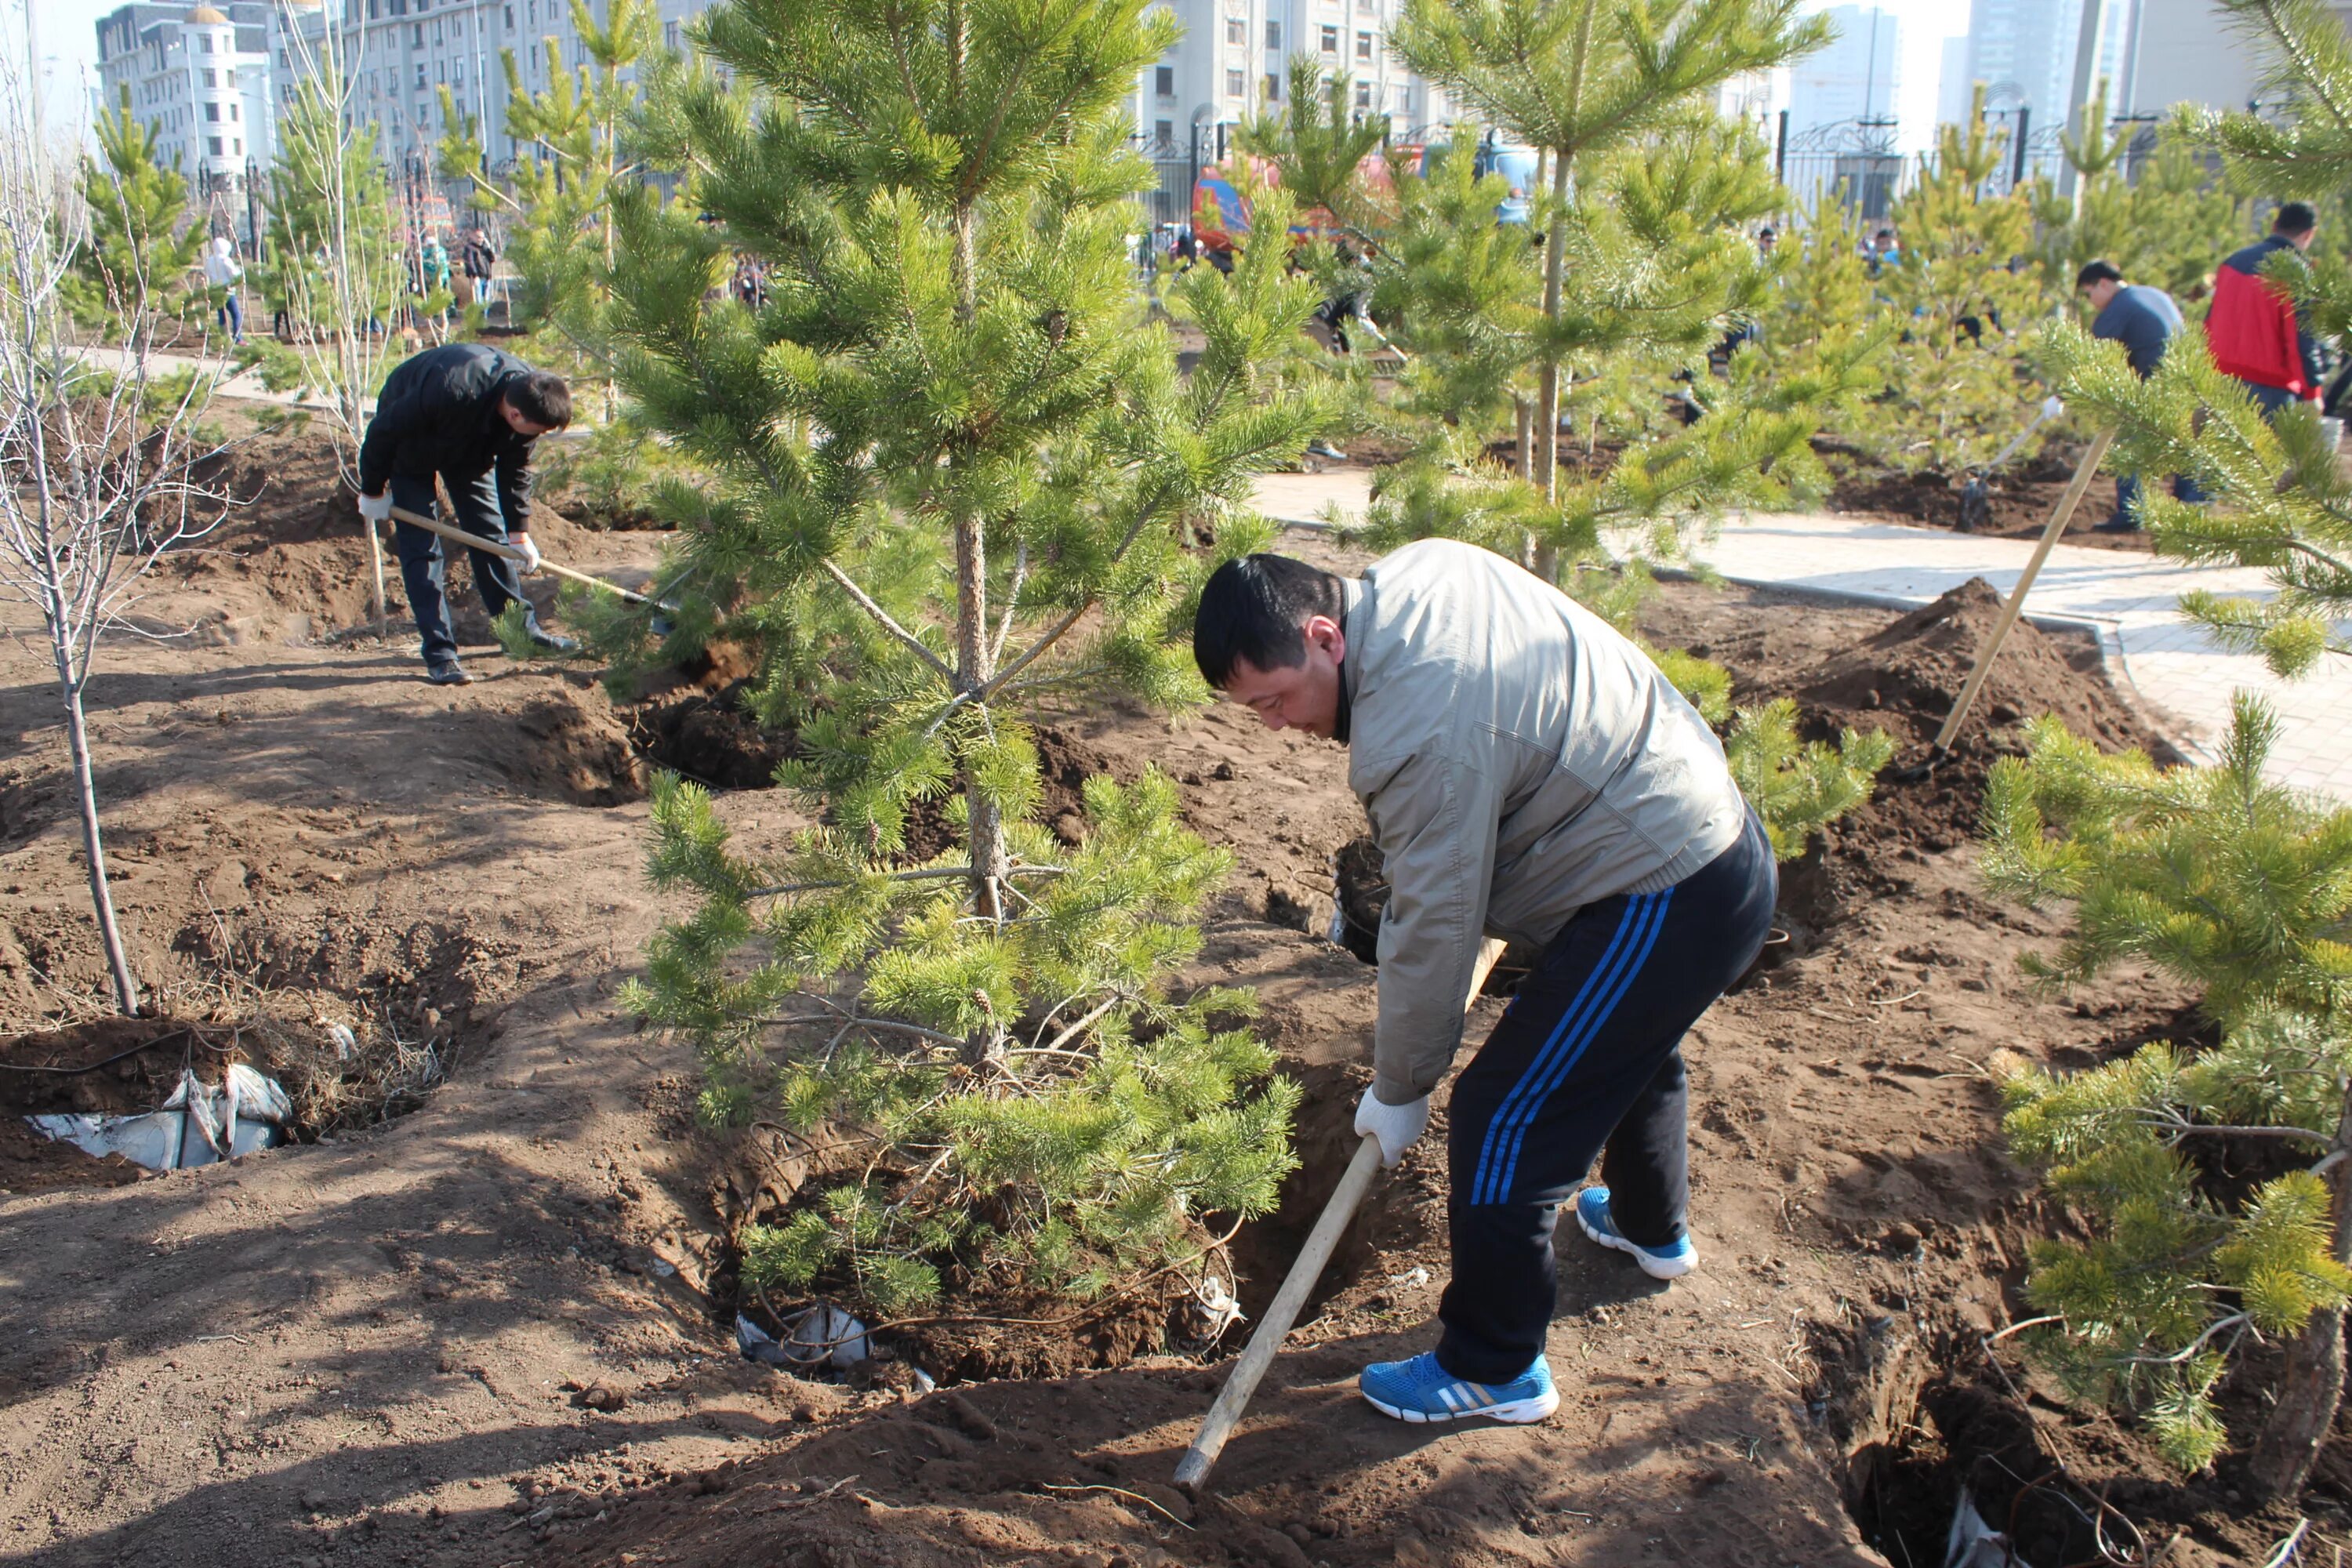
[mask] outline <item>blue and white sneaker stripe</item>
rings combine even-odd
[[[1368,1402],[1387,1415],[1413,1424],[1429,1424],[1478,1416],[1517,1425],[1539,1421],[1555,1412],[1559,1404],[1547,1363],[1539,1356],[1525,1373],[1505,1384],[1485,1384],[1454,1377],[1441,1367],[1433,1352],[1425,1352],[1408,1361],[1370,1364],[1360,1376],[1360,1390]]]
[[[1577,1193],[1573,1206],[1578,1225],[1593,1243],[1631,1254],[1645,1273],[1658,1279],[1671,1279],[1686,1275],[1698,1268],[1697,1251],[1686,1235],[1666,1247],[1651,1247],[1632,1242],[1615,1228],[1610,1208],[1608,1187],[1591,1185]]]

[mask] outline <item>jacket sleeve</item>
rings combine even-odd
[[[396,388],[387,381],[358,453],[361,492],[373,496],[384,489],[402,443],[427,428],[430,417],[425,406],[427,384],[404,384]]]
[[[2289,318],[2294,322],[2295,350],[2302,380],[2302,395],[2308,399],[2317,399],[2322,395],[2326,383],[2317,342],[2312,334],[2301,325],[2299,313],[2291,310]]]
[[[497,486],[502,520],[509,533],[528,531],[528,505],[531,489],[530,464],[534,441],[508,443],[501,448],[495,466]]]
[[[1469,762],[1434,751],[1406,758],[1366,801],[1389,880],[1389,899],[1379,938],[1378,1015],[1374,1040],[1375,1094],[1383,1103],[1403,1104],[1425,1095],[1445,1076],[1461,1040],[1465,1001],[1482,944],[1497,835],[1497,787]]]

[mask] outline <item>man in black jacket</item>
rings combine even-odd
[[[386,379],[360,453],[360,510],[372,526],[387,519],[394,508],[437,519],[436,478],[446,483],[462,530],[523,552],[522,574],[536,573],[540,556],[527,531],[530,455],[536,437],[571,422],[571,397],[565,381],[481,343],[452,343],[419,353],[400,363]],[[406,592],[419,632],[428,680],[442,685],[467,684],[448,622],[444,591],[445,560],[439,536],[404,523],[396,523],[394,540]],[[566,650],[573,645],[541,629],[517,581],[516,562],[478,550],[468,552],[486,610],[495,618],[511,602],[522,602],[530,637],[543,647]]]

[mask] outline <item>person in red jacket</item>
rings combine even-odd
[[[2265,264],[2283,250],[2307,251],[2316,232],[2314,207],[2303,202],[2287,202],[2278,209],[2270,237],[2231,256],[2217,272],[2206,327],[2207,341],[2217,368],[2242,382],[2267,416],[2295,401],[2318,399],[2323,390],[2317,350],[2312,336],[2300,328],[2293,298],[2263,275]]]

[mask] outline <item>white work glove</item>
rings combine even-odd
[[[394,504],[388,486],[380,494],[373,496],[362,494],[358,499],[358,510],[362,516],[373,524],[381,523],[390,519]]]
[[[2041,415],[2043,419],[2056,419],[2064,414],[2064,405],[2062,399],[2053,395],[2045,399],[2041,408]]]
[[[1431,1103],[1427,1095],[1406,1104],[1392,1106],[1381,1102],[1368,1087],[1359,1102],[1353,1127],[1358,1135],[1376,1137],[1380,1143],[1383,1168],[1393,1168],[1406,1150],[1421,1137],[1427,1126]]]
[[[525,576],[536,574],[541,569],[542,563],[540,552],[529,533],[513,533],[509,535],[507,542],[510,547],[521,552],[521,560],[517,563],[519,573]]]

